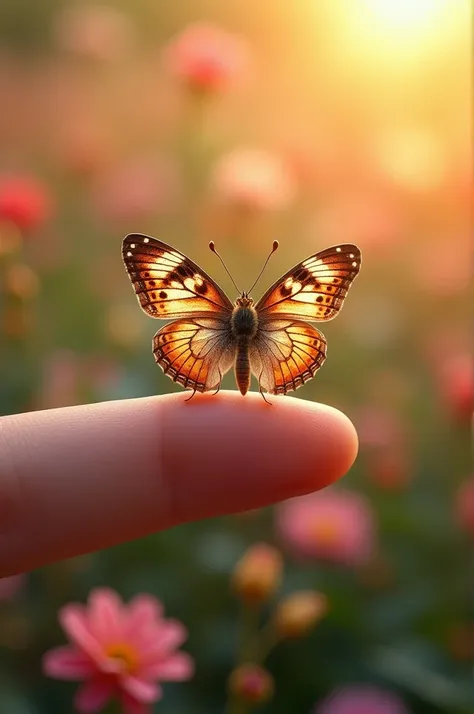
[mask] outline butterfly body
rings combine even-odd
[[[231,319],[231,326],[232,336],[236,343],[235,370],[235,376],[237,385],[242,395],[246,394],[250,386],[251,376],[251,371],[249,353],[250,346],[258,332],[258,316],[257,312],[253,306],[253,300],[244,294],[236,301]]]
[[[153,353],[156,361],[171,379],[194,392],[205,392],[219,389],[223,377],[233,366],[238,389],[244,396],[249,389],[252,374],[257,378],[261,392],[283,394],[296,389],[314,376],[326,358],[326,339],[309,321],[326,321],[332,319],[340,310],[350,285],[359,272],[361,260],[360,251],[355,245],[347,244],[332,247],[311,256],[297,265],[271,286],[256,304],[246,291],[233,304],[219,286],[202,269],[183,254],[159,240],[140,234],[130,234],[124,240],[122,253],[125,266],[143,310],[153,317],[170,321],[156,333],[153,339]]]

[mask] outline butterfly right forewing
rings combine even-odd
[[[317,253],[294,267],[272,286],[257,303],[256,308],[261,321],[282,316],[309,320],[326,321],[335,317],[341,308],[350,286],[360,270],[361,256],[359,248],[352,244],[341,244]]]

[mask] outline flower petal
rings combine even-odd
[[[124,714],[151,714],[151,710],[149,705],[138,701],[124,692],[120,696]],[[160,696],[161,698],[161,691]]]
[[[136,633],[151,625],[155,625],[159,622],[163,615],[163,607],[160,601],[156,598],[150,595],[144,594],[140,594],[132,599],[129,604],[127,611],[127,633]]]
[[[122,624],[123,603],[117,593],[111,589],[107,588],[96,588],[90,593],[88,601],[89,607],[88,617],[90,630],[100,643],[107,643],[121,638],[122,634],[121,630]]]
[[[142,660],[144,664],[151,662],[159,656],[163,658],[163,654],[170,651],[178,648],[187,638],[187,630],[179,621],[170,619],[162,622],[155,628],[155,632],[147,633],[147,643],[143,643],[142,652]]]
[[[113,678],[107,677],[98,677],[85,682],[77,692],[74,698],[74,706],[80,714],[94,714],[102,709],[116,690],[116,682]]]
[[[90,629],[85,608],[82,605],[70,604],[59,610],[59,620],[61,625],[69,639],[87,654],[95,661],[99,662],[104,659],[104,653],[96,638],[95,638]]]
[[[74,680],[79,680],[89,678],[96,673],[97,669],[91,659],[82,651],[70,646],[64,646],[49,651],[45,653],[42,659],[42,665],[44,673],[48,676],[59,679]]]
[[[138,701],[145,703],[151,703],[157,701],[161,695],[161,687],[157,684],[135,677],[127,675],[120,678],[120,685],[123,690],[133,698]]]
[[[192,657],[186,653],[182,652],[178,652],[169,656],[162,660],[144,667],[140,668],[140,676],[146,679],[157,679],[163,681],[183,681],[191,678],[194,673],[194,661]]]

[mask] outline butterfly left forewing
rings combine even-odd
[[[287,320],[278,318],[267,322],[261,326],[250,351],[250,363],[252,371],[259,381],[260,389],[275,394],[285,394],[296,389],[314,376],[316,372],[322,365],[326,357],[326,341],[323,335],[311,325],[298,320]]]
[[[183,254],[165,243],[154,238],[140,234],[130,234],[123,240],[122,255],[126,269],[143,310],[153,317],[163,319],[179,318],[197,314],[212,313],[224,320],[228,320],[232,311],[232,303],[218,285],[198,266]]]
[[[329,248],[310,257],[294,267],[273,285],[269,289],[259,301],[256,306],[260,322],[281,316],[311,320],[326,321],[335,317],[341,308],[350,286],[360,270],[361,256],[359,248],[352,244],[343,244]]]

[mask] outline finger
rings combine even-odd
[[[251,509],[322,488],[343,475],[350,467],[357,452],[357,437],[349,419],[333,408],[301,400],[272,397],[273,406],[264,403],[260,395],[247,395],[245,399],[235,392],[223,392],[217,398],[201,394],[186,404],[184,394],[103,403],[9,416],[0,420],[0,576],[22,571],[53,561],[103,548],[191,520]]]

